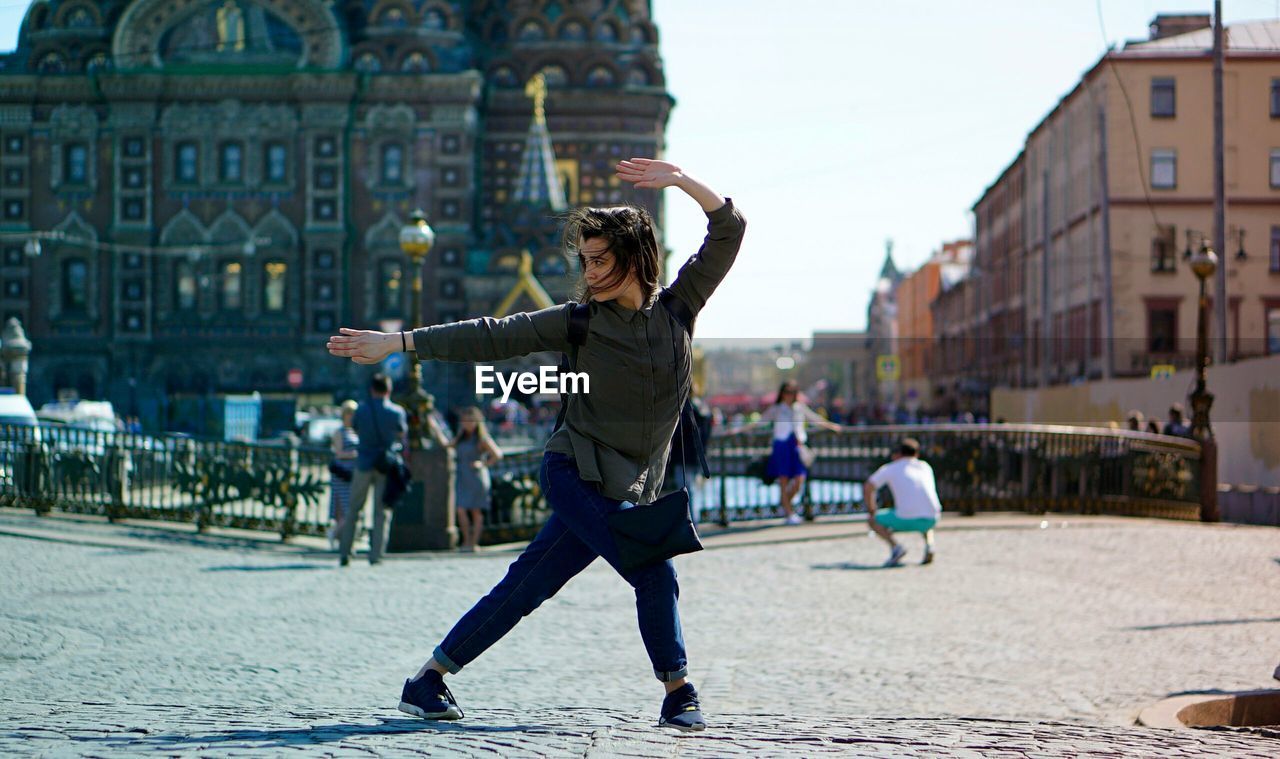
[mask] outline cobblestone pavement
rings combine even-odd
[[[239,748],[300,748],[322,753],[539,753],[693,755],[848,752],[867,755],[998,756],[1048,755],[1277,756],[1280,742],[1265,737],[1213,732],[1173,733],[1129,727],[1138,710],[1172,693],[1266,688],[1280,655],[1280,533],[1273,529],[1136,520],[1006,519],[950,519],[933,566],[878,570],[884,547],[865,537],[728,547],[679,560],[682,614],[693,675],[714,730],[686,739],[651,731],[660,697],[637,633],[630,590],[603,564],[594,565],[450,683],[469,715],[460,725],[433,727],[394,712],[400,686],[463,611],[501,577],[512,554],[401,559],[338,570],[329,555],[287,554],[195,540],[74,544],[0,536],[0,752],[66,754],[233,753]]]

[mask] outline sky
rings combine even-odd
[[[898,268],[914,269],[945,241],[972,236],[971,206],[1020,151],[1025,136],[1113,43],[1146,38],[1148,24],[1160,12],[1211,12],[1212,1],[1158,0],[892,0],[789,0],[653,0],[669,92],[677,101],[668,125],[666,157],[733,200],[748,219],[748,231],[735,266],[697,320],[698,338],[805,339],[815,330],[857,330],[865,328],[867,302],[890,238]],[[705,215],[679,190],[666,190],[666,232],[672,274],[697,248],[705,231]],[[1280,17],[1278,0],[1223,0],[1226,22]],[[27,2],[0,0],[0,50],[12,50]]]

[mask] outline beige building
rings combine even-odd
[[[1118,376],[1146,376],[1155,365],[1189,366],[1194,358],[1197,282],[1186,261],[1186,252],[1213,236],[1213,143],[1212,32],[1208,15],[1157,16],[1148,41],[1132,42],[1100,59],[1029,135],[1023,150],[975,205],[976,253],[969,284],[981,309],[966,338],[984,346],[976,372],[994,385],[1036,385]],[[1230,24],[1226,36],[1224,111],[1227,250],[1218,252],[1226,269],[1228,358],[1280,353],[1280,20]]]

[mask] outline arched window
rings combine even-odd
[[[175,308],[180,311],[193,311],[197,304],[197,283],[194,264],[188,260],[178,260],[175,265]]]
[[[286,303],[287,264],[281,261],[269,261],[264,264],[263,309],[269,313],[280,313],[284,311]]]
[[[383,11],[378,18],[377,25],[398,28],[403,28],[407,25],[404,12],[400,7],[392,6]]]
[[[383,184],[400,184],[404,177],[404,147],[399,143],[387,143],[382,147],[381,178]]]
[[[560,27],[558,36],[561,40],[572,41],[584,41],[587,37],[587,30],[584,24],[576,20],[568,20]]]
[[[67,144],[64,149],[64,182],[68,184],[85,184],[88,180],[88,149],[86,144],[77,142]]]
[[[509,88],[518,86],[519,82],[514,70],[509,66],[505,65],[500,65],[492,71],[490,76],[491,80],[496,87]]]
[[[568,75],[567,71],[563,66],[556,64],[551,64],[542,68],[541,72],[548,87],[565,87],[568,83]]]
[[[522,42],[531,42],[544,41],[547,36],[546,31],[542,24],[535,20],[531,19],[525,21],[520,27],[518,32],[517,39]]]
[[[434,8],[429,8],[423,15],[423,19],[422,24],[423,28],[434,31],[441,31],[447,29],[448,23],[446,16],[441,10]]]
[[[381,59],[375,54],[371,52],[364,52],[359,55],[356,60],[354,66],[355,70],[364,73],[376,73],[381,71],[382,65]]]
[[[378,274],[378,305],[382,316],[392,317],[401,315],[402,289],[404,272],[400,262],[393,259],[386,259],[379,263]]]
[[[401,65],[401,71],[407,73],[429,73],[431,69],[430,61],[422,52],[414,51],[404,58]]]
[[[596,37],[597,41],[609,43],[617,42],[619,38],[619,33],[617,28],[611,21],[605,21],[597,26],[596,31]]]
[[[237,261],[224,261],[220,266],[220,308],[225,311],[239,311],[243,305],[243,277],[242,264]]]
[[[110,68],[110,57],[104,52],[96,52],[89,57],[85,64],[85,69],[90,72],[106,70]]]
[[[652,83],[649,73],[644,67],[636,66],[631,69],[628,73],[628,85],[638,87],[643,87],[650,86]]]
[[[71,11],[67,18],[66,27],[73,29],[93,28],[96,24],[96,20],[89,10],[83,7],[78,7]]]
[[[640,25],[633,25],[630,31],[630,39],[632,43],[638,45],[646,45],[651,42],[650,35],[644,26]]]
[[[264,178],[267,182],[276,183],[284,183],[287,178],[287,151],[284,143],[273,142],[267,144],[264,156]]]
[[[88,264],[83,258],[70,258],[62,261],[61,299],[63,313],[76,314],[82,314],[87,311],[88,301]]]
[[[219,178],[222,183],[240,183],[243,179],[243,159],[244,149],[242,143],[234,141],[224,143],[220,146],[219,157]]]
[[[38,73],[45,74],[57,74],[64,73],[66,69],[66,65],[64,57],[60,53],[54,52],[50,52],[41,57],[37,66]]]
[[[175,155],[174,178],[176,182],[192,184],[198,182],[199,177],[198,164],[198,148],[195,142],[181,142],[175,148]]]
[[[602,65],[598,65],[591,68],[587,76],[587,85],[590,87],[608,87],[615,84],[615,76],[613,72],[609,67]]]

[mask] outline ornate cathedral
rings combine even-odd
[[[0,58],[0,316],[20,318],[33,344],[28,393],[37,405],[64,390],[113,401],[118,409],[163,426],[164,399],[179,394],[299,391],[314,396],[357,394],[368,370],[328,357],[323,340],[340,325],[395,329],[531,308],[568,298],[574,272],[559,248],[557,215],[572,205],[641,204],[661,218],[660,193],[620,186],[611,169],[621,157],[660,157],[672,99],[667,91],[648,0],[36,0],[23,21],[16,50]],[[416,207],[424,210],[437,240],[423,264],[422,313],[412,314],[412,266],[399,247],[399,233]],[[426,387],[459,386],[457,366],[424,366]]]

